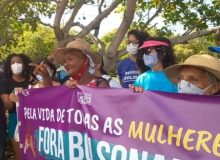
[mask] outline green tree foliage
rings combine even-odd
[[[15,36],[17,43],[17,45],[11,46],[5,46],[1,47],[2,53],[1,51],[1,56],[3,60],[8,54],[13,53],[24,53],[31,57],[34,60],[41,57],[48,57],[53,49],[55,48],[56,40],[52,29],[48,27],[45,27],[41,25],[39,25],[36,31],[37,32],[30,31],[32,30],[26,31],[24,31],[23,35],[17,37]]]
[[[215,44],[212,40],[211,42],[208,37],[199,37],[201,38],[197,38],[190,41],[189,42],[188,44],[179,44],[174,46],[174,52],[176,56],[177,60],[178,63],[182,63],[189,57],[195,54],[209,54],[216,57],[218,55],[215,53],[211,53],[213,52],[208,51],[208,47],[211,46],[215,46]]]

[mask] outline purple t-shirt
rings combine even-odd
[[[0,99],[0,129],[2,127],[6,127],[6,119],[4,109],[3,103],[1,97]],[[4,79],[3,78],[3,74],[4,73],[0,72],[0,80]],[[0,90],[2,88],[0,85]]]
[[[139,75],[136,67],[136,63],[129,58],[125,59],[121,61],[120,62],[118,66],[118,70],[117,68],[118,73],[118,77],[122,82],[123,89],[124,88],[128,88],[129,86],[129,84],[134,84],[134,83],[138,76]]]

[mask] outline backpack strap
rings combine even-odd
[[[98,77],[96,80],[96,84],[97,88],[102,81],[103,80],[105,79],[101,77]]]
[[[112,77],[110,77],[107,82],[109,83],[112,79]]]

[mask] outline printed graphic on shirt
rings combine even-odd
[[[133,82],[137,79],[138,75],[138,71],[129,71],[125,72],[123,79],[123,82],[132,82],[133,80]]]

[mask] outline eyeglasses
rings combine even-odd
[[[126,42],[129,46],[132,42],[133,45],[138,45],[139,44],[139,40],[126,40]]]
[[[145,53],[143,54],[149,55],[152,51],[153,49],[157,51],[159,50],[164,51],[166,49],[159,47],[150,47],[146,48],[142,48],[144,49],[142,51]]]

